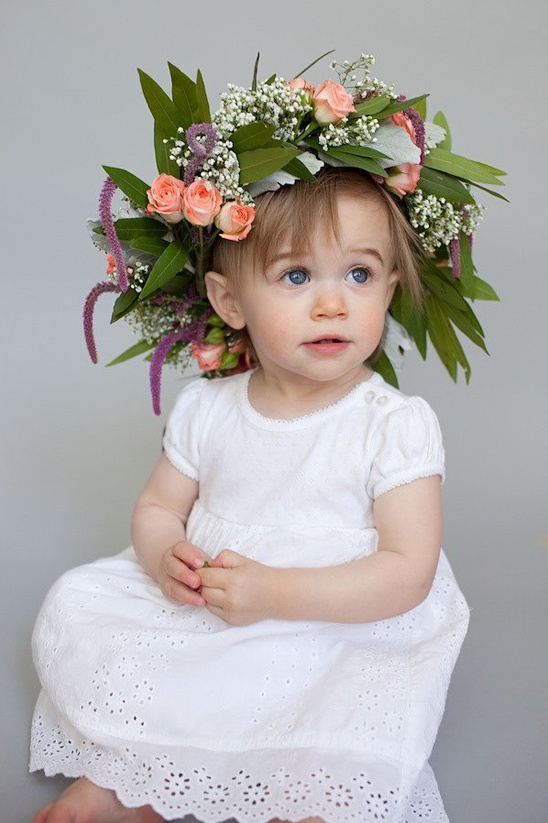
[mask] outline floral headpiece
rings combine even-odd
[[[100,293],[117,292],[111,322],[124,318],[141,339],[108,365],[147,353],[154,412],[160,415],[160,380],[164,361],[183,369],[195,358],[207,377],[231,374],[256,366],[244,335],[227,327],[208,302],[204,284],[212,244],[218,236],[229,241],[243,241],[253,228],[255,196],[301,180],[313,182],[323,164],[356,168],[367,172],[396,198],[427,253],[420,259],[420,276],[426,293],[422,310],[417,310],[403,290],[398,289],[389,310],[388,337],[375,368],[396,386],[400,357],[413,340],[424,359],[428,337],[454,381],[460,364],[468,381],[471,369],[454,328],[486,351],[483,332],[469,301],[498,299],[493,289],[476,275],[472,259],[472,238],[484,210],[474,199],[472,187],[506,199],[486,186],[502,185],[503,171],[452,153],[450,130],[442,111],[426,121],[426,94],[408,99],[370,74],[375,58],[362,54],[355,62],[330,63],[340,82],[327,79],[316,87],[301,77],[317,60],[289,81],[276,75],[257,83],[258,58],[250,89],[229,84],[218,111],[212,115],[200,70],[195,81],[169,63],[173,94],[170,98],[150,76],[139,70],[142,89],[154,121],[154,145],[159,175],[149,185],[125,169],[103,166],[108,175],[100,194],[100,221],[88,221],[95,245],[107,253],[107,280],[93,287],[84,307],[85,336],[91,359],[98,362],[93,333],[93,309]],[[124,196],[121,209],[113,216],[112,199],[118,187]]]

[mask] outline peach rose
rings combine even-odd
[[[107,263],[106,274],[111,274],[115,272],[115,260],[112,254],[108,253],[107,254]]]
[[[255,209],[249,206],[242,205],[234,201],[231,201],[224,204],[219,213],[215,218],[215,224],[221,231],[220,237],[230,240],[239,240],[244,239],[252,228],[251,224],[255,216]]]
[[[151,188],[147,190],[147,194],[149,201],[147,208],[147,213],[155,212],[161,214],[166,222],[171,223],[175,223],[180,222],[183,218],[183,199],[185,188],[183,182],[171,175],[161,173],[153,182]]]
[[[385,179],[385,186],[394,193],[401,197],[406,193],[414,191],[420,176],[422,166],[419,164],[404,163],[394,167],[398,171],[394,174]]]
[[[199,365],[202,370],[206,371],[219,369],[222,356],[226,349],[225,343],[213,344],[203,342],[193,341],[191,351],[192,356],[197,360]]]
[[[314,87],[310,82],[306,81],[301,77],[297,77],[288,82],[288,84],[292,90],[296,91],[297,90],[314,91]]]
[[[346,91],[342,85],[336,83],[331,80],[327,80],[316,87],[313,97],[314,105],[314,115],[317,122],[323,125],[340,122],[348,113],[356,111],[353,102],[352,96]]]
[[[416,135],[414,126],[410,118],[402,112],[398,112],[387,118],[390,120],[397,126],[404,128],[410,137],[413,143],[417,145],[416,139]]]
[[[220,211],[222,200],[221,194],[211,182],[202,180],[195,180],[185,189],[184,196],[184,215],[188,221],[197,226],[205,226],[209,225]]]

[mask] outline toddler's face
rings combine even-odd
[[[281,243],[278,258],[256,277],[251,271],[244,271],[235,290],[238,307],[265,373],[293,381],[345,381],[355,376],[367,376],[369,371],[362,363],[377,349],[383,332],[385,317],[399,274],[392,270],[392,252],[388,219],[383,207],[374,199],[341,196],[337,202],[341,229],[340,248],[335,238],[322,232],[322,227],[317,224],[310,255],[290,255],[289,244]]]

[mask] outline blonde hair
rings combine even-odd
[[[211,267],[222,274],[236,284],[250,263],[254,271],[264,270],[279,251],[281,241],[289,241],[291,254],[310,254],[315,225],[321,220],[339,243],[340,227],[337,205],[337,196],[347,195],[369,199],[375,198],[382,204],[388,219],[393,251],[393,269],[398,269],[400,287],[409,293],[416,307],[421,305],[422,287],[418,271],[417,259],[420,252],[420,244],[402,209],[391,195],[366,173],[356,169],[326,166],[320,170],[315,183],[300,180],[292,185],[286,185],[275,191],[266,192],[256,198],[256,214],[252,230],[245,240],[236,242],[218,239],[212,248]]]

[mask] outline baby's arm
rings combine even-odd
[[[342,565],[318,568],[296,568],[280,569],[274,618],[308,620],[354,623],[378,621],[404,613],[421,603],[429,593],[437,566],[441,544],[442,521],[441,514],[441,482],[438,475],[416,480],[396,488],[380,496],[374,503],[374,514],[379,537],[378,551],[368,556]]]
[[[204,560],[212,560],[207,554],[186,540],[185,526],[192,506],[198,495],[198,482],[181,473],[162,455],[137,502],[132,516],[131,535],[136,554],[145,570],[157,581],[166,595],[178,602],[203,606],[205,601],[196,590],[201,584],[201,579],[192,569],[202,568]]]

